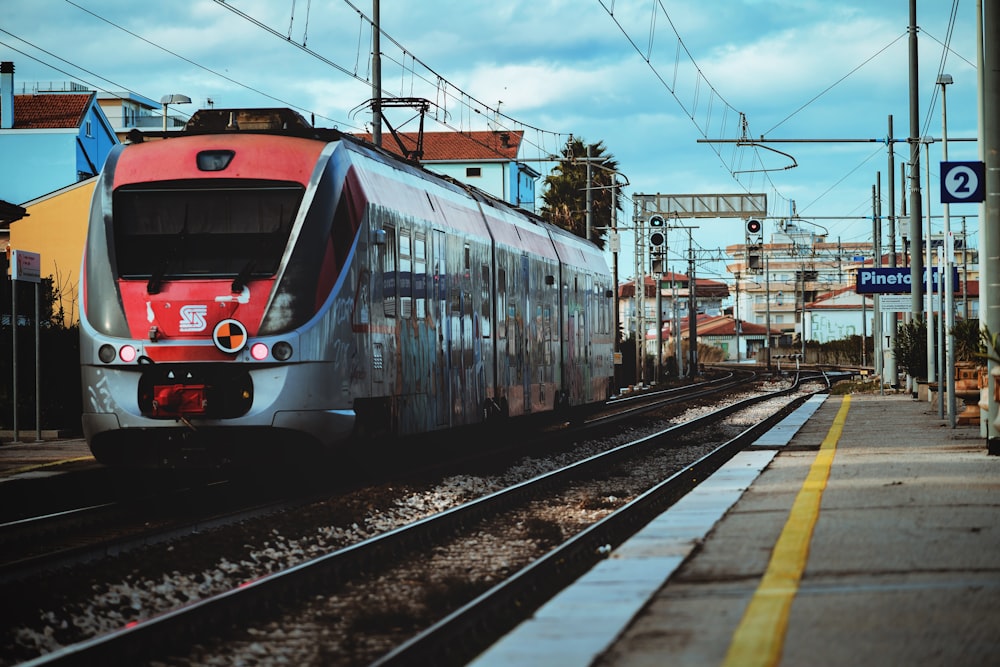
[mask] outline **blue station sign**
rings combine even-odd
[[[865,268],[857,270],[856,293],[863,294],[885,294],[912,293],[911,274],[909,267],[895,267],[891,268]],[[938,267],[933,266],[931,275],[933,292],[938,292],[939,274]],[[953,284],[958,292],[959,285],[957,268],[953,268]],[[926,268],[925,266],[921,284],[926,286]]]

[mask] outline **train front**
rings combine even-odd
[[[288,459],[347,437],[354,423],[350,400],[339,388],[337,362],[328,357],[329,343],[317,343],[317,326],[325,339],[335,335],[333,292],[341,283],[340,269],[351,240],[333,228],[340,191],[329,163],[335,144],[313,138],[234,132],[199,134],[119,146],[108,160],[93,200],[81,282],[81,353],[84,399],[83,430],[94,455],[103,462],[138,465],[176,465]]]

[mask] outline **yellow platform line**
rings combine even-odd
[[[7,471],[6,475],[14,475],[33,471],[42,468],[61,465],[74,462],[94,460],[94,457],[91,455],[58,460],[18,468]]]
[[[791,605],[806,565],[811,538],[819,515],[821,499],[826,486],[837,445],[842,433],[850,403],[850,396],[846,396],[795,500],[788,519],[773,550],[768,567],[734,635],[724,662],[724,667],[773,666],[778,664],[783,650]]]

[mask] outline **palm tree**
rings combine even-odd
[[[586,236],[587,164],[587,146],[582,139],[571,139],[563,153],[564,157],[545,179],[541,215],[546,220],[580,236]],[[611,155],[605,153],[606,149],[602,142],[590,145],[591,185],[591,218],[592,240],[603,249],[607,229],[611,224],[611,186],[616,176],[618,162]],[[622,210],[622,193],[616,188],[614,205],[616,210]]]

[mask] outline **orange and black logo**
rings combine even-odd
[[[244,348],[248,339],[247,331],[244,325],[238,321],[233,319],[226,319],[219,322],[215,327],[213,331],[213,341],[217,348],[226,353],[235,354]]]

